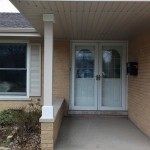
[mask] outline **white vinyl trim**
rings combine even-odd
[[[29,82],[30,80],[29,85],[30,83],[29,88],[30,86],[29,96],[41,96],[41,44],[39,43],[34,43],[32,44],[31,42],[30,47],[30,53],[29,58],[30,62],[29,60],[30,64],[29,65],[30,71],[29,78],[30,76]],[[32,46],[37,46],[38,48],[36,50],[38,54],[37,53],[37,57],[34,56],[34,62],[36,58],[36,65],[37,65],[38,63],[38,67],[36,66],[36,71],[35,69],[33,70],[32,70],[35,66],[34,67],[35,61],[32,65],[32,58],[33,60],[32,55]],[[33,82],[33,81],[35,77],[31,76],[34,75],[32,74],[37,75],[36,78],[37,80]]]
[[[65,1],[70,1],[71,2],[71,1],[88,1],[90,2],[93,1],[93,0],[61,0],[63,2],[63,1],[65,2]],[[107,2],[107,1],[114,1],[114,0],[94,0],[94,1],[102,1],[103,2],[104,1],[105,2],[106,1]],[[127,0],[115,0],[115,1],[119,1],[119,2],[121,1],[121,2],[126,2]],[[133,2],[136,2],[136,1],[141,1],[141,0],[128,0],[128,1],[133,1]],[[60,0],[47,0],[47,1],[54,1],[55,2],[56,1],[57,2],[57,1],[60,1]],[[43,1],[43,0],[34,0],[34,1]],[[144,1],[150,1],[150,0],[144,0]]]
[[[41,37],[41,35],[33,28],[0,28],[0,36],[6,37],[10,36],[11,37],[19,37],[17,36],[22,37]]]
[[[35,29],[33,28],[0,28],[0,32],[3,33],[37,33]]]
[[[30,85],[30,81],[29,83],[30,79],[30,50],[29,41],[27,44],[27,78],[26,82],[27,88],[27,97],[29,97]]]
[[[32,33],[0,33],[0,36],[5,37],[40,37],[42,36],[38,33],[34,33],[30,32]]]
[[[71,40],[71,43],[126,43],[129,41],[125,40]]]
[[[126,98],[125,96],[126,102],[126,110],[128,110],[128,76],[126,72],[127,79],[126,77],[126,90],[125,88],[126,92]],[[128,43],[127,41],[126,50],[126,62],[128,62]]]

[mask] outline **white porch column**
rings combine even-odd
[[[53,119],[54,117],[54,112],[52,102],[52,92],[53,74],[53,28],[54,18],[54,14],[43,14],[44,28],[44,101],[42,109],[42,116],[40,120],[47,119],[45,120]]]

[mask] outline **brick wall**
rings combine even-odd
[[[31,97],[31,100],[3,100],[5,101],[0,100],[0,111],[4,110],[5,109],[11,109],[11,108],[15,109],[19,109],[23,107],[24,107],[30,103],[36,103],[37,101],[37,99],[41,99],[41,97]]]
[[[63,40],[59,41],[59,40],[54,42],[54,73],[53,90],[53,96],[57,99],[65,99],[65,101],[67,102],[67,106],[66,110],[68,107],[69,99],[70,81],[70,70],[69,72],[70,64],[70,42],[68,41]]]
[[[149,136],[150,136],[150,34],[142,34],[138,36],[129,40],[129,50],[128,55],[129,61],[137,61],[139,64],[139,73],[137,77],[131,76],[129,76],[128,85],[128,107],[129,117],[143,132]]]
[[[41,123],[41,150],[53,150],[54,148],[53,133],[54,135],[53,128],[54,124],[52,123],[44,122],[46,123]]]

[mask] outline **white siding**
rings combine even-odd
[[[31,44],[30,49],[31,49],[30,54],[30,96],[41,96],[41,45],[39,44]]]

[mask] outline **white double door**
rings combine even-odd
[[[126,51],[126,43],[110,43],[104,42],[106,43],[72,43],[72,79],[71,84],[72,88],[71,93],[71,100],[70,109],[75,110],[125,110],[126,108]]]

